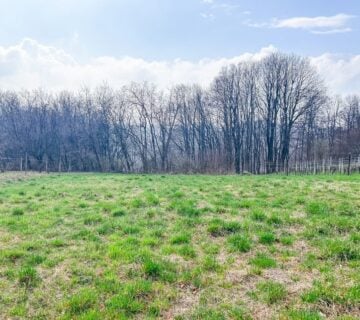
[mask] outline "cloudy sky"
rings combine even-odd
[[[175,83],[188,83],[197,82],[206,86],[224,64],[246,60],[258,60],[276,50],[289,53],[296,53],[309,57],[333,92],[341,94],[360,92],[360,0],[169,0],[0,0],[0,89],[29,89],[42,87],[54,90],[75,89],[85,85],[93,87],[104,82],[117,86],[133,81],[152,81],[165,88]]]

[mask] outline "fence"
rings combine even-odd
[[[63,170],[61,161],[55,164],[56,163],[49,162],[47,158],[43,160],[38,160],[25,154],[24,157],[19,157],[15,158],[11,157],[0,157],[0,172],[11,171],[18,171],[25,172],[29,171],[50,172],[65,172],[71,170]]]
[[[337,158],[328,157],[330,158],[324,158],[320,160],[302,161],[290,161],[287,166],[274,165],[270,166],[272,172],[276,173],[297,174],[336,174],[334,173],[343,174],[347,174],[360,173],[360,155],[355,156],[348,154],[349,155]]]
[[[256,173],[262,174],[271,173],[294,174],[349,174],[360,173],[360,155],[355,156],[348,154],[349,155],[337,158],[328,157],[320,160],[302,161],[290,161],[288,165],[284,166],[277,164],[269,164],[265,162],[261,165]],[[38,160],[25,154],[24,157],[10,158],[12,157],[0,157],[0,172],[9,171],[20,171],[25,172],[29,171],[48,172],[71,172],[72,168],[70,164],[66,165],[61,160],[56,162],[50,161],[46,158],[42,160]]]

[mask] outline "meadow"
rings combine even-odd
[[[88,174],[12,175],[1,173],[0,178],[0,319],[206,319],[211,320],[234,319],[283,319],[304,320],[327,319],[358,319],[360,315],[360,176],[241,176]]]

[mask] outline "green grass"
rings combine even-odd
[[[0,318],[9,319],[263,319],[317,320],[322,319],[354,319],[359,316],[360,292],[360,176],[249,176],[72,174],[32,175],[0,174]]]
[[[250,263],[256,267],[260,268],[264,268],[264,269],[268,268],[272,268],[276,267],[277,263],[275,262],[277,261],[263,253],[257,253],[254,257],[250,259]]]
[[[237,235],[233,235],[228,238],[228,244],[231,252],[246,252],[250,251],[251,247],[251,241],[249,237],[241,234],[235,234]]]
[[[256,287],[257,289],[255,292],[255,296],[260,300],[268,304],[274,304],[284,299],[287,293],[284,285],[273,281],[262,281],[264,282],[259,282]]]

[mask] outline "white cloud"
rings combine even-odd
[[[205,19],[208,19],[213,20],[215,18],[214,14],[210,13],[206,13],[202,12],[204,13],[200,13],[200,16]]]
[[[317,69],[320,74],[325,80],[328,87],[330,93],[343,94],[352,94],[356,93],[360,94],[360,55],[346,56],[327,53],[316,57],[311,57],[311,62]]]
[[[214,0],[202,0],[202,3],[206,4],[211,12],[212,12],[210,16],[215,17],[215,12],[222,12],[228,15],[231,15],[236,13],[239,14],[246,15],[250,15],[252,11],[247,10],[241,11],[239,10],[243,7],[242,6],[238,4],[234,4],[226,2],[219,1],[215,2]]]
[[[352,29],[348,27],[346,28],[333,29],[325,30],[311,30],[311,33],[316,34],[331,34],[344,33],[351,32],[352,30]]]
[[[174,84],[183,83],[198,83],[205,86],[209,84],[223,66],[244,61],[258,61],[277,50],[272,46],[265,47],[255,53],[246,53],[231,58],[205,59],[195,62],[178,59],[170,61],[149,61],[142,59],[130,57],[117,58],[111,57],[100,57],[92,59],[86,63],[80,63],[73,57],[62,50],[54,47],[44,45],[30,39],[25,39],[15,46],[5,47],[0,47],[0,89],[32,89],[41,87],[51,90],[60,90],[64,89],[77,90],[85,85],[92,87],[100,85],[105,81],[114,87],[119,87],[132,81],[146,81],[153,82],[162,88],[167,88]],[[330,93],[344,94],[360,92],[360,55],[344,57],[327,53],[316,57],[311,57],[311,61],[328,84]]]
[[[356,16],[340,13],[332,16],[303,17],[294,17],[285,19],[281,19],[275,18],[268,22],[254,22],[250,20],[246,20],[244,24],[251,27],[264,28],[278,28],[301,29],[306,30],[312,33],[317,34],[329,34],[349,32],[353,30],[348,26],[349,21]]]
[[[94,58],[86,63],[79,63],[63,50],[41,44],[31,39],[25,39],[17,45],[8,47],[0,47],[0,88],[7,89],[35,88],[42,87],[54,90],[68,89],[75,90],[86,84],[91,87],[99,85],[105,81],[115,87],[124,85],[132,81],[146,81],[153,82],[163,88],[179,83],[198,83],[202,85],[207,85],[224,65],[247,60],[259,60],[275,50],[272,46],[266,47],[255,53],[245,53],[234,58],[204,59],[194,62],[178,59],[170,61],[148,61],[140,58],[128,57],[116,58],[107,56]]]
[[[338,15],[330,16],[306,17],[295,17],[287,19],[275,19],[273,22],[273,27],[278,28],[292,28],[311,29],[309,30],[320,28],[339,28],[345,26],[348,22],[354,16],[345,14],[336,14]]]

